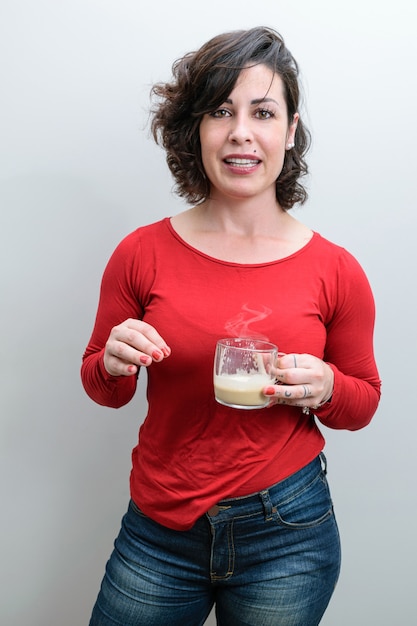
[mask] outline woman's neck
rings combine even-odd
[[[195,248],[214,258],[237,263],[261,263],[273,261],[289,256],[306,245],[313,235],[311,230],[277,205],[270,207],[249,206],[249,203],[225,207],[211,201],[197,206],[172,218],[171,222],[174,229],[182,239]]]

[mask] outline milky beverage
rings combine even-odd
[[[238,374],[214,375],[214,387],[215,395],[217,400],[228,405],[234,405],[251,408],[260,407],[264,407],[270,400],[262,392],[263,388],[271,383],[271,376],[267,373],[252,374],[236,373]]]
[[[216,345],[214,364],[214,386],[215,398],[219,403],[236,408],[248,409],[263,408],[269,404],[269,398],[262,393],[262,389],[272,383],[274,379],[271,373],[273,364],[276,359],[278,350],[276,346],[266,341],[250,338],[226,338],[218,341]]]

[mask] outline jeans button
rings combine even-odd
[[[207,513],[212,517],[216,516],[219,513],[220,509],[218,505],[214,505],[209,509]]]

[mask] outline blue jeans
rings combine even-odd
[[[319,623],[333,592],[340,570],[340,541],[327,482],[324,455],[319,456],[300,471],[270,488],[251,496],[220,501],[188,531],[175,531],[160,525],[144,515],[132,501],[123,520],[90,621],[90,626],[203,626],[214,604],[216,608],[217,623],[221,626],[313,626]]]

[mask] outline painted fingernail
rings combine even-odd
[[[264,394],[268,396],[270,396],[275,395],[275,391],[274,387],[268,387],[264,390]]]
[[[171,352],[169,348],[168,347],[164,347],[163,349],[162,347],[162,352],[164,356],[164,357],[168,357],[169,356]]]
[[[162,352],[161,351],[155,350],[152,354],[152,358],[155,360],[160,360],[163,356]]]
[[[136,370],[136,366],[134,365],[129,365],[128,368],[127,367],[129,373],[134,373]]]
[[[140,357],[140,362],[145,365],[146,364],[148,363],[148,359],[149,357],[145,355],[144,355]]]

